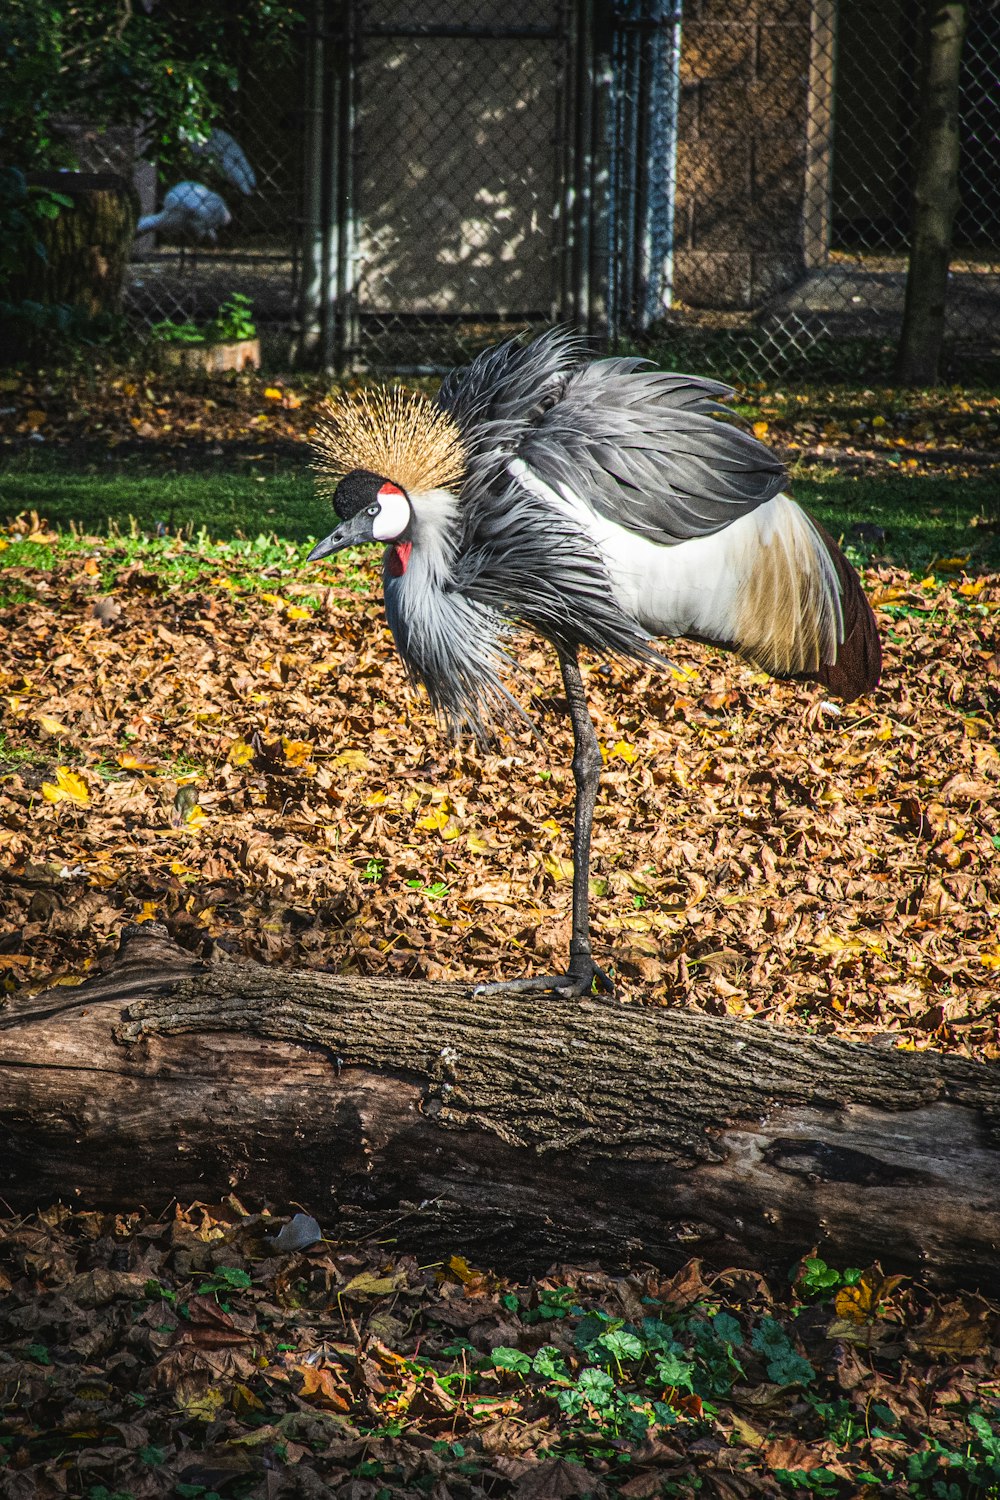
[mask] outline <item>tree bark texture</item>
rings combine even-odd
[[[968,16],[968,0],[929,0],[927,10],[924,81],[921,89],[914,218],[897,373],[898,379],[914,385],[932,385],[938,381],[943,339],[953,224],[959,204],[959,97],[961,57]]]
[[[55,1200],[123,1210],[236,1194],[249,1205],[308,1208],[337,1239],[378,1235],[432,1255],[458,1252],[494,1266],[526,1271],[559,1260],[677,1265],[694,1253],[711,1263],[782,1267],[815,1245],[836,1264],[866,1264],[876,1258],[933,1282],[995,1283],[1000,1276],[1000,1080],[995,1069],[966,1060],[800,1036],[772,1026],[596,1000],[475,998],[466,987],[352,978],[193,958],[152,924],[127,930],[115,965],[78,989],[56,988],[0,1012],[0,1197],[18,1212]]]
[[[114,174],[58,173],[30,173],[29,184],[50,188],[72,198],[72,208],[63,208],[56,218],[44,222],[41,232],[47,258],[32,258],[21,276],[14,279],[12,299],[26,297],[47,305],[66,304],[82,309],[89,317],[120,312],[124,283],[137,217],[135,196],[129,182]]]

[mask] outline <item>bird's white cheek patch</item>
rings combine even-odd
[[[374,519],[372,533],[375,540],[390,541],[405,531],[410,519],[409,503],[404,493],[396,488],[385,485],[378,491],[378,498],[380,509],[379,515]]]

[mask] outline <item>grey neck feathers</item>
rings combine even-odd
[[[410,676],[424,685],[435,710],[454,733],[468,728],[483,742],[491,738],[491,723],[507,723],[527,717],[501,682],[501,672],[513,665],[500,643],[507,627],[499,615],[483,604],[468,599],[454,589],[454,564],[461,524],[458,500],[446,490],[411,495],[413,544],[406,571],[399,577],[384,571],[385,608],[395,642]]]

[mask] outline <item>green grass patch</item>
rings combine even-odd
[[[274,534],[300,543],[332,530],[330,503],[317,495],[310,473],[291,467],[247,465],[251,472],[241,472],[230,467],[205,469],[151,468],[147,461],[79,467],[48,454],[21,458],[0,471],[0,522],[33,509],[53,526],[64,530],[73,525],[92,534],[105,534],[111,524],[128,533],[133,521],[140,532],[155,533],[159,524],[173,534],[187,530],[222,539]]]
[[[117,463],[112,470],[95,466],[80,470],[47,455],[22,459],[0,472],[0,524],[32,509],[58,530],[100,535],[117,532],[131,543],[136,555],[159,556],[177,583],[208,566],[231,566],[238,561],[235,551],[213,552],[215,542],[250,543],[258,552],[247,557],[248,572],[289,558],[265,556],[264,537],[300,546],[332,529],[333,520],[329,502],[317,495],[310,472],[277,465],[265,473],[203,468],[152,472],[147,463]],[[955,479],[923,474],[858,476],[815,468],[802,470],[793,480],[790,490],[835,537],[843,537],[855,561],[865,563],[874,556],[923,574],[938,557],[969,557],[968,571],[1000,568],[1000,535],[981,521],[995,510],[995,483],[990,479]],[[852,538],[852,528],[859,524],[882,528],[884,540]],[[150,550],[148,543],[160,527],[169,534],[169,545]],[[10,547],[1,557],[5,564],[30,561]],[[187,548],[178,550],[177,535],[187,537]],[[40,554],[31,559],[35,567],[46,565]]]
[[[789,492],[837,538],[843,539],[854,562],[868,563],[874,557],[923,575],[938,558],[968,557],[968,572],[994,571],[1000,568],[1000,533],[983,521],[996,511],[996,484],[990,479],[955,479],[930,475],[851,476],[813,469],[794,476]],[[855,526],[880,527],[885,539],[874,541],[851,538]]]

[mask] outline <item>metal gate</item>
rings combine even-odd
[[[441,369],[509,332],[555,320],[600,333],[654,317],[669,270],[671,140],[676,47],[674,6],[659,0],[622,0],[613,8],[594,0],[320,0],[315,10],[308,106],[306,231],[302,310],[303,349],[331,368]]]

